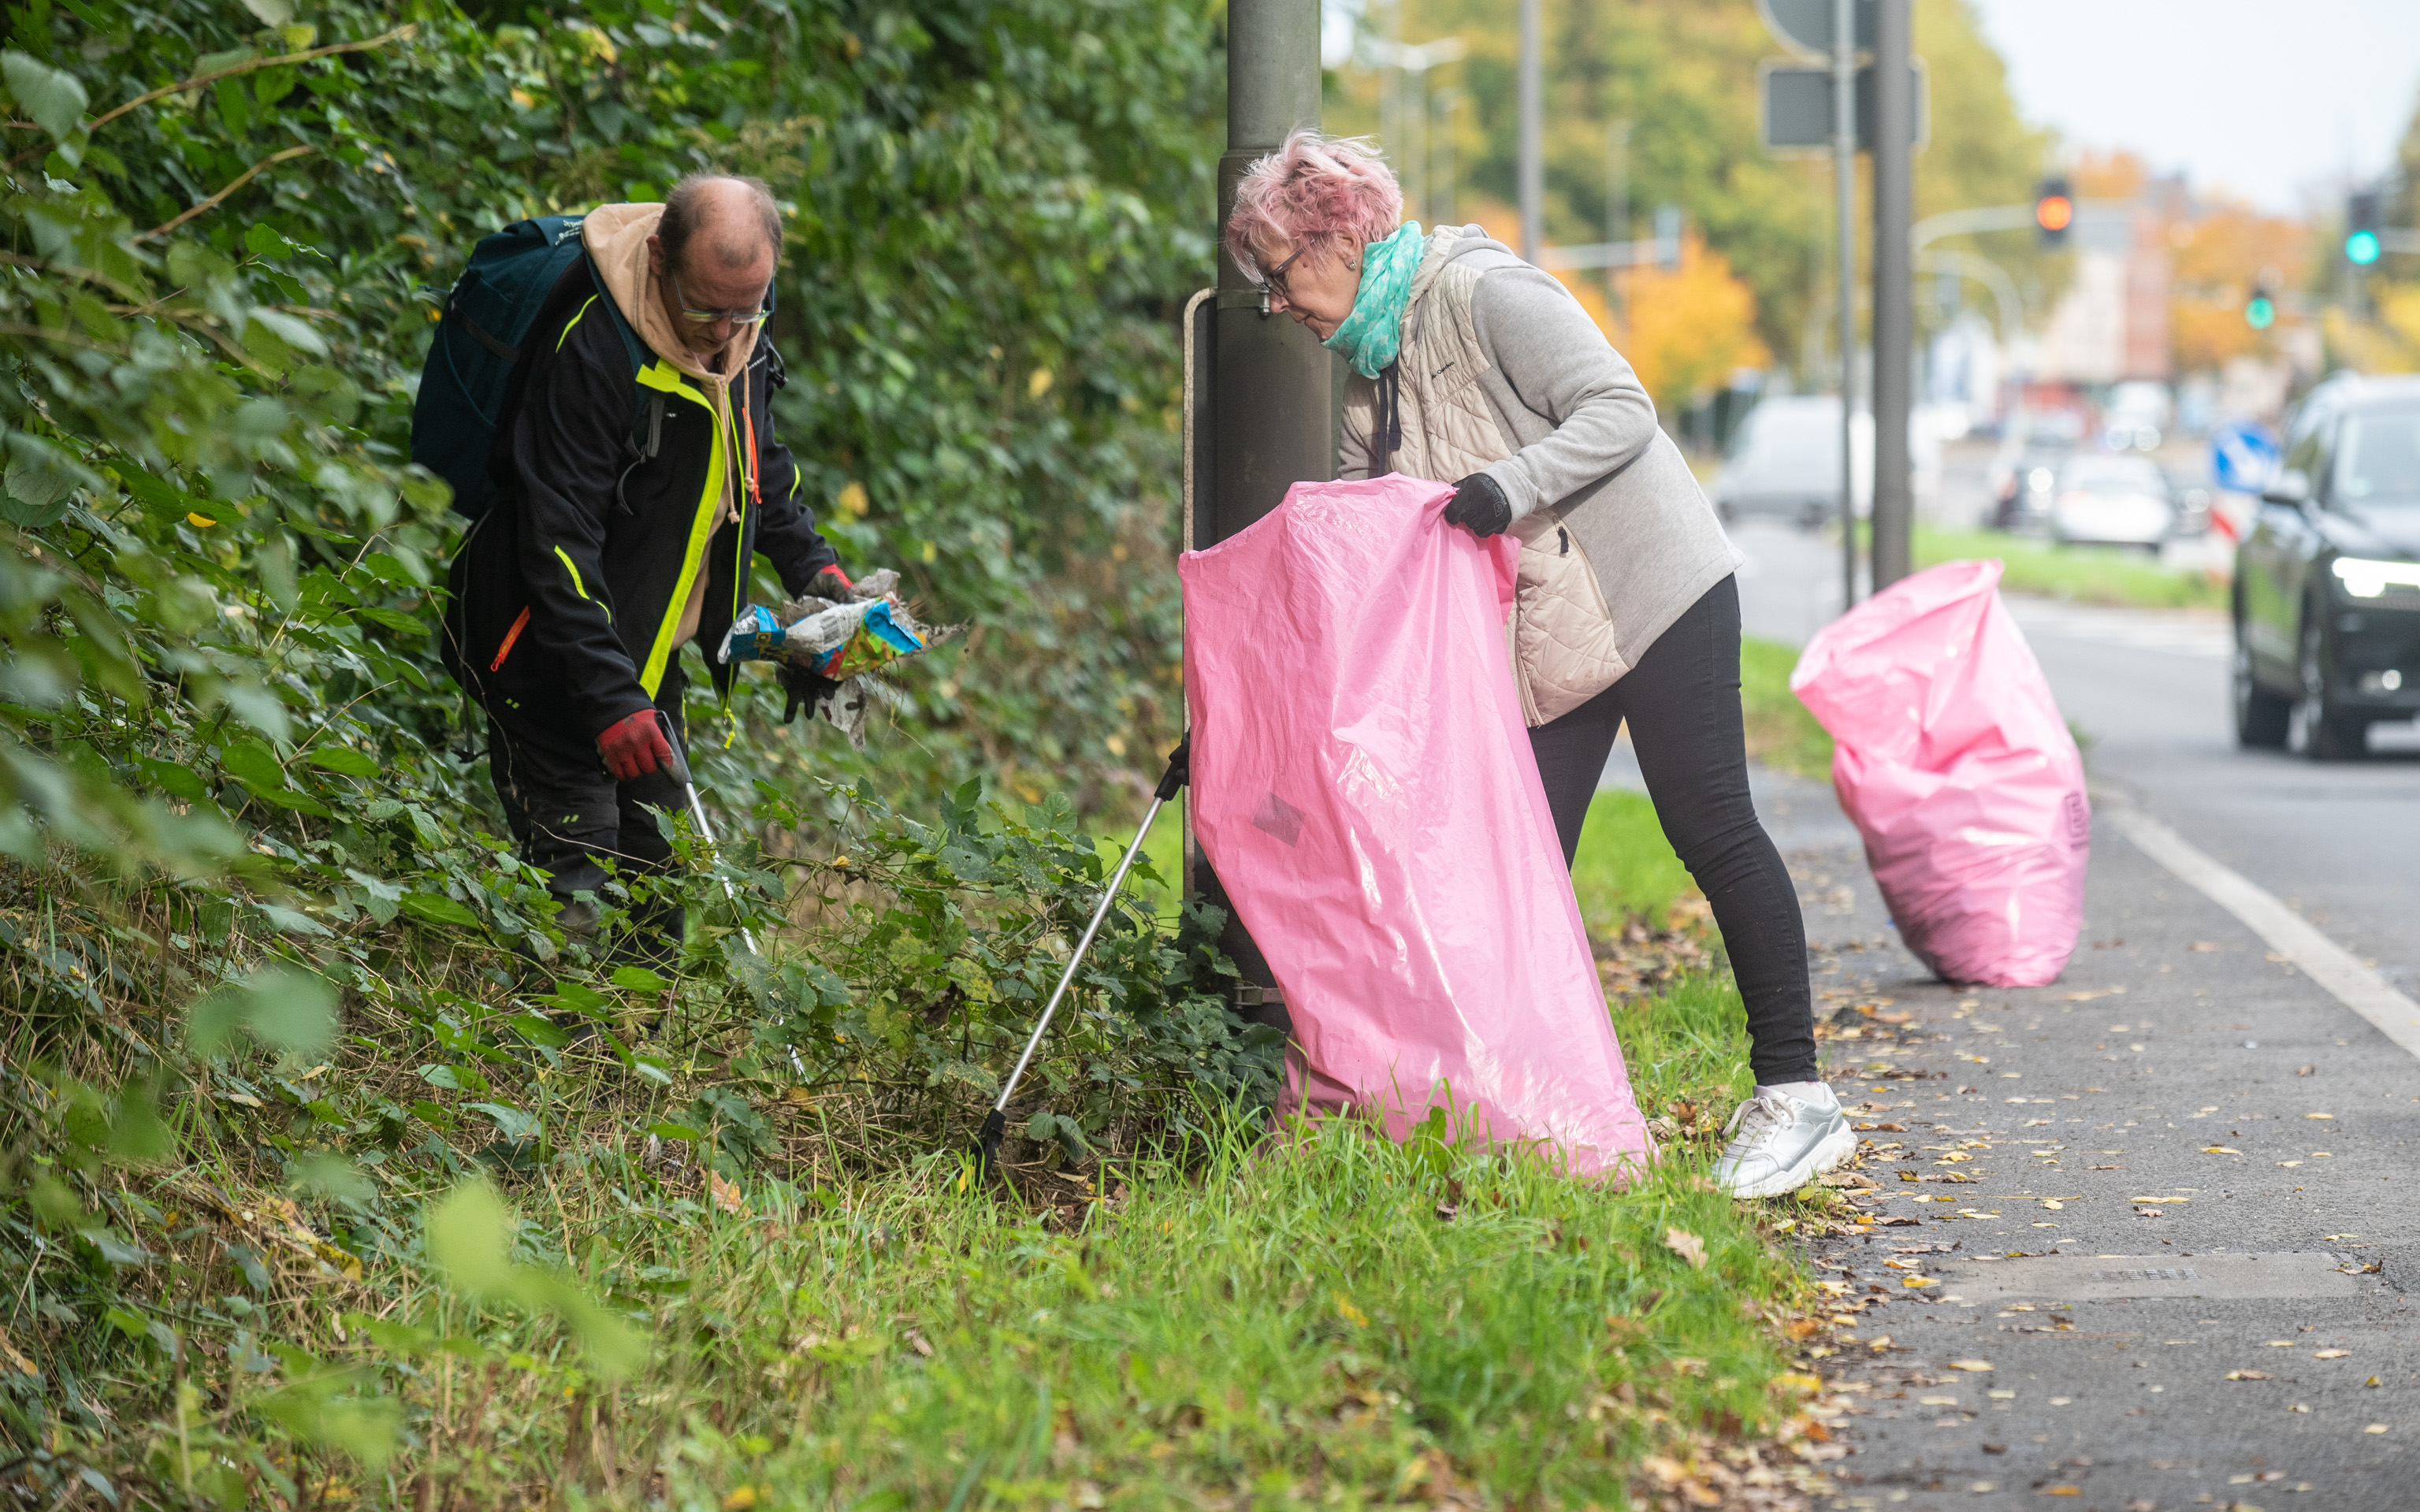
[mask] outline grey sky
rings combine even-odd
[[[2024,116],[2054,126],[2077,147],[2133,148],[2160,171],[2183,168],[2196,187],[2227,189],[2280,212],[2332,206],[2348,171],[2365,177],[2384,169],[2420,96],[2420,0],[1972,0],[1988,36],[2009,64],[2011,84]]]

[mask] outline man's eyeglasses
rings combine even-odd
[[[759,324],[768,318],[771,313],[768,307],[751,311],[702,310],[690,307],[678,277],[675,273],[670,277],[685,320],[703,325],[727,320],[742,326]]]
[[[1319,239],[1313,237],[1276,266],[1265,270],[1258,286],[1264,295],[1274,295],[1291,301],[1291,293],[1286,282],[1287,273]]]

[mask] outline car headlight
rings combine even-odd
[[[2333,562],[2332,570],[2350,596],[2364,599],[2379,598],[2389,586],[2420,589],[2420,563],[2382,561],[2370,559],[2338,557]]]

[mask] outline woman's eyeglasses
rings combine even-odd
[[[671,279],[685,319],[697,324],[710,324],[726,320],[744,326],[761,323],[769,317],[770,309],[761,308],[752,311],[701,310],[690,307],[676,273]]]
[[[1265,270],[1259,284],[1262,293],[1291,301],[1291,293],[1286,282],[1288,272],[1318,240],[1313,237],[1276,266]]]

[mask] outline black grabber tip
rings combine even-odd
[[[1168,766],[1155,791],[1155,797],[1163,802],[1171,801],[1189,780],[1189,732],[1170,754]]]
[[[988,1112],[983,1123],[975,1145],[976,1173],[977,1180],[988,1180],[998,1166],[1001,1143],[1006,1128],[1006,1115],[996,1107]]]

